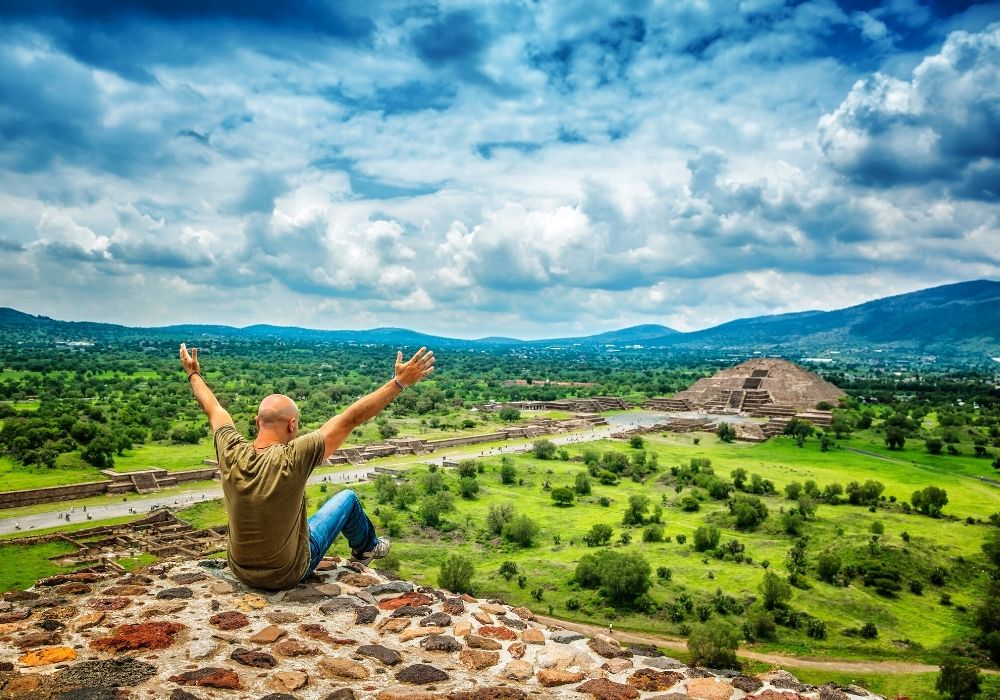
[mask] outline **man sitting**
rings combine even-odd
[[[229,523],[228,554],[229,566],[237,577],[249,585],[274,591],[293,587],[312,573],[338,534],[343,533],[352,550],[353,558],[366,564],[389,553],[389,540],[379,537],[353,491],[345,490],[335,494],[307,521],[305,487],[312,470],[341,445],[353,429],[380,413],[402,390],[434,372],[434,353],[422,348],[404,364],[401,351],[397,353],[394,378],[326,422],[321,428],[298,437],[299,412],[292,398],[274,393],[261,401],[255,420],[258,432],[252,444],[236,430],[232,419],[201,376],[197,347],[189,353],[184,343],[180,345],[180,357],[197,401],[209,419],[214,438]]]

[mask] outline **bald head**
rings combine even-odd
[[[257,417],[258,425],[262,428],[278,428],[286,425],[293,419],[297,419],[299,414],[296,404],[290,397],[279,394],[272,394],[263,399],[259,405]]]

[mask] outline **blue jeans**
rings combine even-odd
[[[364,511],[354,491],[348,489],[339,492],[333,496],[313,515],[308,520],[310,552],[310,565],[302,580],[313,572],[337,536],[343,533],[354,555],[373,550],[377,541],[374,526]]]

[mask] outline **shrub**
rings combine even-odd
[[[664,528],[658,524],[649,524],[643,531],[643,542],[660,542],[663,540]]]
[[[656,571],[657,576],[660,580],[667,581],[671,580],[672,576],[672,570],[664,566],[659,566]]]
[[[700,509],[700,503],[697,499],[690,495],[684,496],[681,501],[681,507],[684,512],[694,512]]]
[[[884,533],[884,524],[880,521],[873,521],[870,526],[870,532],[874,534],[880,535]]]
[[[736,430],[730,423],[723,421],[719,425],[716,431],[717,437],[723,442],[729,443],[736,439]]]
[[[531,591],[531,595],[535,600],[540,602],[543,598],[544,593],[544,589],[540,586],[538,586]]]
[[[911,497],[911,502],[914,508],[920,513],[934,517],[940,516],[942,508],[948,503],[948,499],[946,491],[936,486],[929,486],[925,488],[914,492]]]
[[[567,610],[575,611],[580,609],[581,605],[578,599],[574,598],[568,598],[565,603]]]
[[[459,482],[459,493],[463,499],[474,499],[480,490],[480,486],[477,480],[473,477],[462,477]]]
[[[551,459],[555,456],[557,448],[556,445],[549,440],[545,439],[541,439],[534,442],[532,451],[534,456],[539,459],[547,460]]]
[[[737,529],[747,529],[755,527],[768,517],[768,509],[759,497],[742,494],[738,494],[731,497],[728,502],[729,510],[735,517]]]
[[[494,535],[498,535],[502,534],[504,526],[513,519],[515,512],[514,506],[510,504],[491,504],[488,510],[486,522],[488,531]]]
[[[766,571],[760,584],[759,589],[762,595],[762,604],[766,610],[773,610],[782,606],[791,598],[792,592],[789,583],[771,571]]]
[[[820,579],[828,583],[832,583],[839,572],[841,567],[841,561],[839,556],[832,552],[822,552],[817,559],[817,574]]]
[[[584,555],[578,563],[574,579],[584,588],[600,588],[600,592],[613,604],[632,604],[645,594],[651,584],[650,578],[651,568],[643,556],[634,552],[624,553],[613,550],[605,550],[598,553]]]
[[[504,456],[501,461],[500,472],[501,484],[512,484],[516,482],[516,476],[517,472],[512,460],[508,457]]]
[[[810,618],[807,625],[806,632],[809,637],[820,640],[826,639],[827,635],[827,628],[825,622],[816,618]]]
[[[686,542],[686,535],[682,533],[676,536],[676,542],[680,545],[684,545]]]
[[[713,549],[718,545],[720,537],[720,532],[719,528],[713,525],[700,525],[697,529],[694,535],[694,547],[695,551],[701,552]]]
[[[911,593],[918,595],[922,595],[923,591],[923,584],[919,579],[915,579],[910,581],[909,586]]]
[[[706,624],[699,625],[692,629],[688,637],[687,646],[691,656],[690,661],[692,665],[718,669],[738,669],[739,665],[735,653],[739,642],[739,638],[735,631],[728,625],[720,621],[714,621]]]
[[[642,449],[644,446],[644,440],[641,435],[635,434],[630,437],[629,442],[630,447],[636,449]]]
[[[557,506],[572,506],[575,498],[575,493],[574,489],[567,487],[558,487],[551,491],[550,496]]]
[[[593,525],[587,535],[583,537],[584,542],[590,547],[606,544],[610,541],[613,533],[613,529],[610,525],[598,523]]]
[[[878,636],[878,631],[876,625],[870,621],[862,626],[859,633],[862,638],[867,639],[876,639]]]
[[[762,611],[756,611],[747,616],[742,628],[744,636],[748,641],[764,641],[776,639],[776,626],[772,616]]]
[[[474,573],[474,566],[472,560],[458,553],[451,553],[442,561],[439,571],[438,582],[441,587],[457,593],[467,593],[471,591],[471,583]]]
[[[432,495],[428,495],[421,501],[420,510],[420,518],[423,523],[428,526],[435,527],[439,525],[441,521],[441,517],[445,514],[455,510],[454,501],[450,494],[446,492],[439,492]]]
[[[518,586],[522,589],[526,587],[527,580],[526,576],[522,574],[518,576],[517,580]]]
[[[974,660],[964,656],[949,656],[941,665],[935,686],[937,691],[951,700],[970,700],[979,694],[983,676]]]
[[[611,503],[611,499],[605,496],[599,497],[598,503],[603,507],[609,507]]]
[[[527,547],[531,546],[534,538],[539,533],[539,527],[536,522],[526,515],[522,514],[513,518],[503,529],[503,535],[505,539],[518,545],[523,547]]]
[[[474,478],[477,472],[477,466],[475,460],[469,459],[459,461],[457,471],[460,477],[469,477]]]
[[[441,473],[434,471],[424,476],[423,483],[424,489],[427,494],[434,494],[444,489],[444,479]]]
[[[943,441],[937,438],[929,438],[925,440],[925,447],[928,453],[936,456],[942,452],[943,445]]]
[[[585,495],[589,495],[592,491],[591,483],[587,474],[583,472],[580,472],[575,475],[574,485],[574,489],[577,494],[582,496]]]
[[[629,497],[629,505],[624,514],[623,521],[623,525],[642,525],[645,521],[645,516],[650,504],[650,500],[647,496],[641,495],[634,495]]]
[[[501,565],[498,572],[505,580],[510,581],[518,572],[517,566],[515,562],[506,559]]]

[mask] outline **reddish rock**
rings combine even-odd
[[[663,672],[648,668],[644,668],[637,671],[630,676],[627,681],[628,684],[642,691],[660,691],[667,690],[684,678],[683,674],[672,672]]]
[[[308,655],[313,655],[319,653],[319,649],[315,646],[307,644],[299,640],[292,639],[288,639],[275,644],[271,649],[277,654],[287,657],[294,657]]]
[[[5,697],[14,697],[24,694],[32,693],[42,687],[43,681],[43,677],[38,675],[28,675],[26,674],[13,677],[3,687]]]
[[[630,659],[618,658],[610,659],[602,664],[600,668],[606,670],[610,673],[617,674],[627,670],[633,667],[633,663]]]
[[[91,628],[101,623],[106,616],[106,613],[102,611],[96,611],[91,613],[87,613],[77,618],[74,624],[73,629],[78,632]]]
[[[442,604],[442,611],[450,615],[457,616],[465,612],[465,606],[463,602],[459,597],[445,600]]]
[[[221,630],[229,630],[238,629],[249,625],[249,620],[247,616],[241,612],[235,611],[226,611],[215,614],[209,618],[209,623]]]
[[[378,603],[378,607],[384,610],[396,610],[405,606],[417,607],[431,604],[434,600],[431,596],[417,592],[409,592],[396,597],[383,600]]]
[[[0,624],[4,624],[18,622],[27,619],[31,614],[31,610],[25,609],[16,609],[4,613],[0,613]]]
[[[572,672],[564,670],[554,669],[543,669],[537,672],[537,678],[540,684],[545,687],[553,687],[581,681],[587,676],[581,672]]]
[[[250,642],[260,644],[271,644],[287,634],[286,630],[273,624],[265,627],[247,639]]]
[[[275,673],[267,682],[267,686],[281,693],[287,693],[304,687],[308,681],[308,674],[298,671],[283,671]]]
[[[527,646],[525,642],[515,642],[509,645],[508,650],[512,658],[519,659],[523,657],[526,652]]]
[[[20,657],[18,661],[22,664],[29,666],[37,666],[57,663],[74,660],[77,656],[76,651],[69,647],[60,646],[40,649],[28,653]]]
[[[544,633],[538,629],[530,628],[524,630],[521,634],[522,640],[531,644],[544,645],[545,641]]]
[[[168,678],[181,685],[198,686],[240,690],[242,686],[239,676],[232,670],[216,667],[208,667],[186,672]]]
[[[117,585],[106,588],[102,591],[105,596],[128,596],[126,597],[145,595],[148,593],[148,589],[144,586],[132,585]]]
[[[767,689],[754,696],[755,699],[759,698],[763,700],[808,700],[794,691],[780,691],[772,689]]]
[[[588,640],[587,644],[590,649],[600,656],[610,659],[613,658],[631,658],[632,652],[621,649],[620,645],[616,641],[600,635]]]
[[[116,628],[111,636],[92,641],[89,645],[95,649],[104,651],[115,652],[138,649],[163,649],[172,645],[176,634],[185,628],[183,624],[161,621],[147,623],[122,625]]]
[[[377,625],[379,632],[383,634],[390,633],[398,633],[409,627],[411,623],[411,619],[401,618],[387,618]]]
[[[688,695],[699,700],[728,700],[732,695],[734,688],[728,681],[712,678],[695,678],[687,680],[686,691]],[[777,695],[771,700],[797,700],[798,695],[792,694],[791,696]]]
[[[71,582],[76,582],[91,583],[102,580],[104,576],[95,573],[85,572],[76,572],[78,573],[60,574],[56,575],[37,581],[35,585],[49,587]]]
[[[312,639],[329,643],[335,643],[334,639],[327,630],[326,628],[318,624],[301,624],[298,629],[306,636]]]
[[[528,697],[526,693],[520,689],[504,686],[496,686],[492,687],[485,687],[452,692],[447,696],[448,700],[524,700]]]
[[[502,645],[497,641],[476,635],[470,634],[464,638],[468,647],[473,648],[489,650],[498,650],[502,649]]]
[[[277,659],[270,654],[263,652],[240,647],[234,650],[231,654],[230,658],[242,665],[258,668],[264,668],[268,669],[276,667],[278,663]]]
[[[352,680],[360,680],[367,679],[370,675],[366,667],[359,663],[349,659],[334,657],[324,657],[319,663],[319,668],[322,673],[329,677]]]
[[[56,619],[60,620],[75,617],[79,610],[74,606],[58,606],[43,611],[38,615],[42,619]]]
[[[18,638],[15,644],[18,648],[25,649],[59,644],[63,641],[60,633],[56,632],[37,631],[26,634]]]
[[[84,583],[76,582],[63,584],[55,588],[55,592],[64,595],[79,595],[88,594],[92,591],[91,586]]]
[[[478,611],[472,611],[472,616],[476,621],[482,625],[491,625],[493,621],[492,617],[488,614],[484,612]]]
[[[358,573],[349,571],[339,577],[338,582],[344,584],[360,588],[364,588],[382,583],[380,578],[369,574]]]
[[[517,640],[517,634],[512,630],[506,627],[486,625],[479,628],[477,631],[480,636],[496,639],[507,640]]]
[[[122,609],[130,605],[132,601],[129,597],[97,597],[90,599],[87,603],[88,606],[97,610],[110,611]]]
[[[523,620],[529,621],[533,621],[535,619],[535,615],[531,611],[525,607],[517,606],[519,607],[514,607],[510,610]]]
[[[574,689],[578,692],[589,694],[600,700],[626,700],[639,697],[639,692],[631,686],[613,682],[607,679],[602,678],[589,680]]]
[[[500,654],[496,651],[489,651],[473,649],[464,649],[458,655],[459,661],[469,668],[475,670],[481,670],[497,664],[500,659]]]

